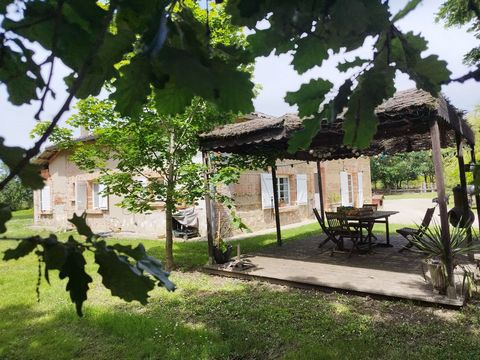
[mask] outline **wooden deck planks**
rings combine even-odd
[[[205,271],[213,274],[251,279],[263,280],[298,287],[313,287],[340,290],[423,302],[427,303],[461,307],[464,303],[464,299],[461,295],[456,299],[451,299],[433,292],[431,285],[424,280],[418,254],[399,254],[397,248],[384,248],[373,254],[353,255],[349,258],[344,254],[336,254],[332,257],[329,252],[321,251],[315,246],[319,242],[308,239],[286,244],[283,248],[273,248],[243,258],[253,264],[254,268],[246,270],[232,270],[220,265],[210,265],[205,267]]]

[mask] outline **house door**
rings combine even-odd
[[[344,171],[343,171],[341,172],[340,173],[340,182],[341,202],[342,206],[353,206],[353,192],[352,175]]]

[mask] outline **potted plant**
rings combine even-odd
[[[219,239],[218,241],[217,239],[217,245],[214,245],[213,250],[214,259],[217,264],[224,264],[230,261],[232,250],[233,248],[231,244],[226,244],[223,240]]]
[[[337,207],[339,207],[341,204],[340,200],[341,200],[340,194],[333,192],[329,194],[328,197],[329,202],[331,211],[336,211]]]
[[[230,219],[222,216],[222,207],[219,205],[217,205],[216,210],[217,210],[216,223],[217,227],[216,231],[215,244],[213,250],[214,259],[217,264],[224,264],[230,261],[231,254],[233,248],[231,244],[227,244],[222,238],[222,235],[230,231]]]
[[[446,248],[442,240],[441,227],[436,224],[430,227],[422,234],[414,235],[410,242],[415,246],[413,250],[421,253],[425,255],[424,263],[425,263],[430,276],[430,280],[434,289],[438,290],[440,294],[446,294],[448,285],[447,279],[446,258]],[[466,244],[467,235],[467,229],[456,226],[450,230],[450,245],[453,264],[454,267],[458,267],[457,256],[466,254],[480,250],[479,244]],[[464,267],[460,266],[464,271],[464,274],[468,275]],[[464,284],[469,283],[464,280]]]

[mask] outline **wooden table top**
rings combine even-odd
[[[399,213],[399,211],[375,211],[369,214],[348,215],[344,215],[347,220],[374,220],[383,218],[387,218],[392,215]]]

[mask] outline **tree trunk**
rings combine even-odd
[[[173,132],[171,133],[169,144],[169,149],[170,153],[169,166],[167,176],[167,186],[165,214],[166,226],[166,231],[165,236],[166,240],[165,247],[165,263],[166,269],[169,271],[173,270],[175,267],[173,255],[173,240],[172,217],[175,205],[174,194],[174,157],[173,155],[175,138]]]
[[[165,266],[168,271],[173,270],[175,266],[174,262],[173,253],[173,240],[172,221],[172,217],[174,206],[171,195],[167,194],[166,201],[165,215],[166,225],[166,231],[165,235],[166,239],[165,248]]]

